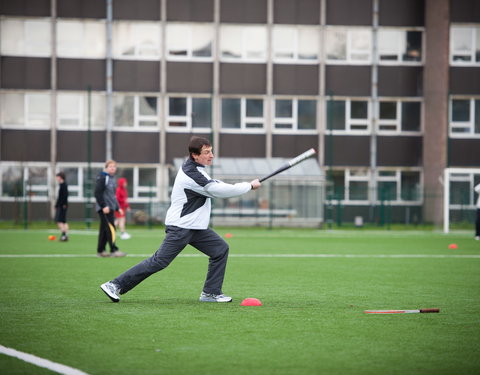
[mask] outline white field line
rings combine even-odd
[[[9,356],[17,358],[26,362],[31,363],[39,367],[46,368],[57,373],[67,375],[88,375],[88,374],[80,370],[45,359],[38,357],[34,355],[23,352],[17,351],[17,350],[0,345],[0,353]]]
[[[408,258],[451,258],[474,259],[480,259],[480,254],[465,255],[419,254],[230,254],[229,257],[248,258]],[[0,258],[89,258],[96,257],[96,254],[0,254]],[[153,254],[128,254],[128,258],[144,258],[149,257]],[[206,256],[200,253],[198,254],[181,254],[177,257],[193,258]]]
[[[393,230],[370,230],[366,231],[348,230],[329,230],[307,231],[283,230],[253,232],[247,234],[241,230],[237,233],[234,228],[230,229],[218,228],[215,230],[220,234],[227,232],[232,233],[234,237],[239,238],[323,238],[359,238],[380,237],[397,238],[431,236],[447,238],[457,236],[472,238],[471,231],[462,230],[451,231],[448,235],[440,231],[403,230],[399,231]],[[135,237],[149,237],[152,235],[158,235],[159,240],[163,239],[165,235],[163,227],[153,229],[133,229],[130,233]],[[0,234],[16,232],[17,233],[41,233],[58,235],[58,229],[51,228],[51,229],[15,229],[0,229]],[[68,231],[72,235],[77,235],[98,236],[98,228],[90,229],[75,229]]]

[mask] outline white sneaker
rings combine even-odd
[[[100,286],[103,291],[112,301],[113,302],[119,302],[120,300],[120,295],[119,297],[120,292],[119,288],[112,282],[110,281],[105,283]]]
[[[209,294],[202,292],[200,296],[199,301],[204,302],[232,302],[232,298],[223,294],[219,294],[217,295],[213,294]]]
[[[126,240],[131,238],[131,237],[127,232],[123,232],[125,233],[122,233],[120,237],[122,240]]]
[[[480,236],[476,236],[475,239],[476,240],[480,240]]]

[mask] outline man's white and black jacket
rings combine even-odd
[[[167,212],[165,224],[188,229],[207,229],[209,224],[211,209],[211,198],[228,198],[243,195],[252,189],[250,182],[244,182],[233,184],[226,183],[219,180],[211,179],[209,175],[205,172],[204,166],[190,159],[187,159],[177,174],[172,191],[171,198],[171,204]]]

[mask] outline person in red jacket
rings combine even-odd
[[[129,239],[132,237],[125,231],[126,217],[126,212],[131,210],[128,201],[127,181],[126,178],[119,178],[117,182],[116,197],[120,207],[123,210],[119,211],[115,211],[116,222],[116,226],[120,229],[121,234],[120,239]]]

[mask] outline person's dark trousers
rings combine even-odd
[[[480,237],[480,209],[477,209],[476,212],[476,237]]]
[[[127,292],[151,275],[167,267],[182,250],[189,244],[208,256],[209,256],[209,263],[207,275],[204,285],[203,292],[211,294],[221,294],[229,249],[228,244],[217,234],[212,229],[200,230],[185,229],[173,226],[166,226],[166,237],[158,250],[149,258],[134,266],[113,280],[113,282],[119,287],[121,295]]]
[[[115,212],[111,211],[107,214],[103,213],[103,211],[98,211],[100,219],[99,233],[97,249],[98,254],[105,251],[106,246],[107,242],[109,244],[111,253],[119,250],[115,243],[116,231],[114,220],[114,213]]]

